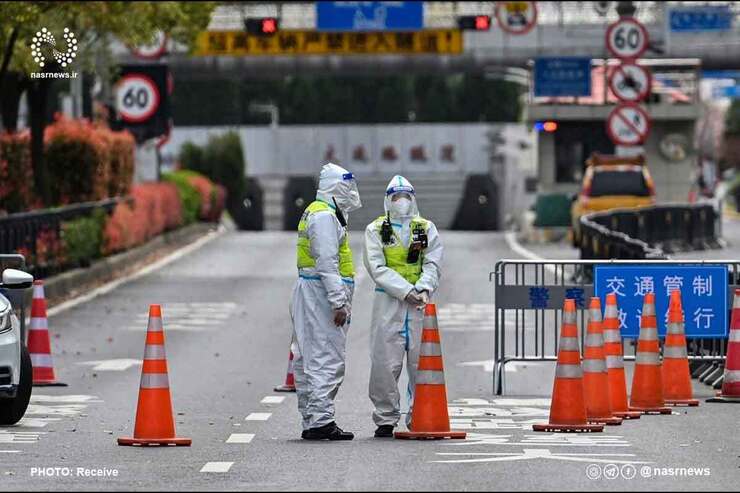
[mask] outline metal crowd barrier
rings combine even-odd
[[[489,274],[489,280],[494,282],[494,304],[495,308],[493,390],[496,395],[503,395],[505,379],[505,364],[514,361],[556,361],[562,316],[562,306],[565,298],[575,298],[579,307],[578,325],[580,336],[581,355],[587,320],[585,316],[590,297],[594,296],[594,285],[590,277],[578,274],[597,265],[644,265],[648,264],[685,266],[700,265],[726,265],[728,269],[728,307],[732,307],[734,289],[740,287],[740,261],[714,260],[594,260],[501,260],[496,263],[494,271]],[[687,337],[689,360],[719,361],[725,359],[727,339],[693,338]],[[636,338],[623,336],[624,360],[634,360]],[[549,308],[532,308],[534,298],[538,303]]]

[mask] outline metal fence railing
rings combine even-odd
[[[714,260],[699,261],[693,260],[531,260],[499,260],[489,278],[494,284],[494,301],[495,307],[493,389],[495,394],[502,395],[504,390],[505,364],[514,361],[557,361],[557,350],[562,319],[562,306],[565,298],[580,298],[586,301],[594,295],[594,286],[590,276],[579,275],[583,270],[599,265],[679,265],[683,266],[700,265],[724,265],[728,267],[729,297],[740,284],[740,261]],[[727,339],[693,338],[687,337],[689,360],[719,361],[725,358]],[[624,360],[634,360],[636,338],[623,336]],[[577,319],[582,351],[586,325],[585,309],[581,309]],[[532,303],[532,296],[547,297],[547,303]],[[728,306],[732,307],[732,299],[728,299]],[[548,306],[548,308],[531,308],[537,306]]]

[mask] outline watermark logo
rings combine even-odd
[[[41,67],[45,67],[50,58],[57,62],[60,66],[64,68],[68,67],[77,56],[78,46],[78,42],[74,34],[68,28],[64,28],[63,37],[66,47],[66,51],[62,51],[58,50],[56,40],[51,32],[45,26],[32,38],[31,49],[31,54],[34,61]],[[76,78],[78,73],[56,72],[34,72],[30,74],[32,78]]]
[[[649,479],[657,477],[694,477],[711,476],[711,468],[707,467],[657,467],[646,465],[639,467],[639,476],[645,479]],[[612,480],[620,477],[626,480],[630,480],[635,479],[638,475],[638,469],[634,464],[626,463],[620,467],[616,464],[611,463],[603,466],[603,467],[598,464],[589,464],[586,468],[586,476],[592,480],[605,479]]]
[[[602,475],[602,471],[600,466],[597,464],[591,464],[587,466],[586,470],[586,474],[588,478],[592,480],[596,480],[600,479]]]

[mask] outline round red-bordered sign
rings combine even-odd
[[[152,44],[139,46],[140,47],[130,47],[130,51],[138,58],[149,60],[155,60],[160,58],[165,54],[167,46],[168,38],[167,34],[159,31],[155,40]]]
[[[616,57],[622,59],[635,59],[642,55],[647,49],[649,42],[649,37],[648,32],[644,26],[632,17],[624,17],[608,26],[605,37],[607,49]]]
[[[644,143],[651,129],[651,120],[646,110],[640,106],[634,103],[623,103],[614,108],[607,117],[606,128],[608,135],[614,144],[625,146],[636,146]]]
[[[631,62],[625,62],[613,68],[609,76],[609,87],[614,95],[622,102],[636,102],[641,101],[647,98],[650,92],[652,85],[652,78],[651,73],[647,68]]]
[[[122,120],[131,123],[138,123],[146,121],[153,116],[159,107],[160,101],[160,94],[157,85],[145,74],[134,73],[125,75],[115,86],[115,107]]]
[[[510,34],[518,35],[522,35],[527,33],[536,25],[538,14],[536,2],[532,1],[524,2],[497,2],[495,8],[494,14],[501,29]],[[516,12],[513,14],[509,13],[509,6],[513,7],[526,6],[525,12]]]

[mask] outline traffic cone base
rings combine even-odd
[[[643,413],[639,411],[616,411],[618,412],[613,412],[614,415],[621,418],[625,420],[637,419],[641,419],[640,418]]]
[[[68,384],[57,381],[55,381],[37,380],[33,382],[33,386],[36,387],[66,387],[69,385]]]
[[[191,446],[192,440],[188,438],[157,439],[146,439],[124,438],[118,438],[117,440],[119,445],[126,446]]]
[[[466,439],[466,432],[458,432],[454,431],[444,432],[415,432],[409,431],[407,432],[394,432],[394,438],[399,439],[443,439],[447,438],[452,439]]]
[[[277,386],[272,389],[276,392],[291,392],[295,393],[297,391],[296,390],[295,386],[289,386],[284,384],[282,385]]]
[[[665,399],[666,405],[671,406],[698,406],[700,402],[696,399]]]
[[[622,424],[622,418],[614,416],[609,417],[589,417],[587,421],[593,424],[603,424],[613,426]]]
[[[547,423],[549,424],[533,424],[532,427],[533,431],[542,432],[602,432],[604,428],[604,424],[597,424],[561,425]]]
[[[636,407],[630,406],[630,411],[638,411],[643,414],[662,415],[668,415],[673,413],[672,409],[668,407],[650,407],[646,408]]]
[[[721,392],[717,392],[715,397],[710,398],[706,399],[706,402],[719,403],[740,403],[740,397],[727,396],[723,396]]]

